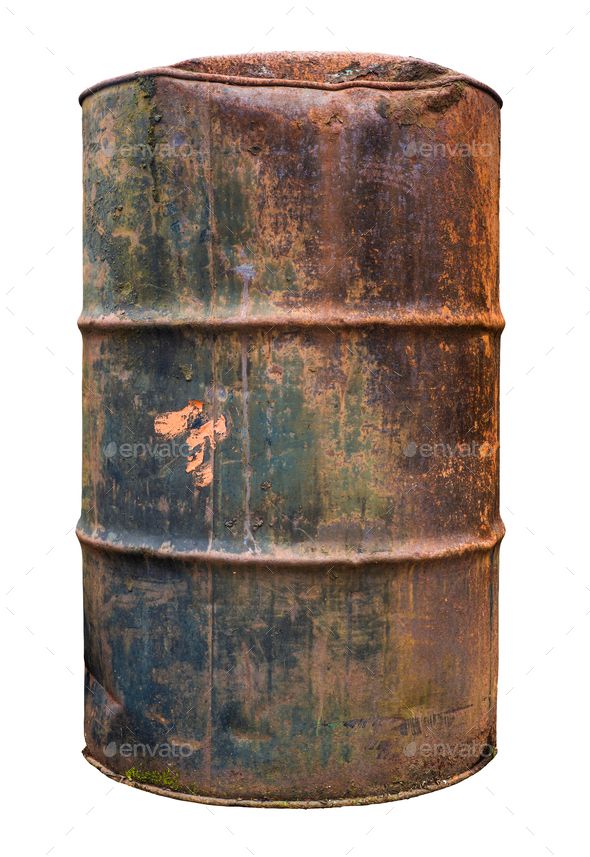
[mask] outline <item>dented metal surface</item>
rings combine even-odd
[[[503,531],[498,509],[498,359],[502,318],[498,304],[499,98],[481,83],[420,60],[368,55],[271,54],[195,60],[107,82],[83,93],[85,210],[84,391],[84,486],[79,535],[84,554],[87,755],[101,770],[144,788],[188,799],[255,805],[323,806],[393,799],[442,787],[478,769],[495,754],[498,547]]]

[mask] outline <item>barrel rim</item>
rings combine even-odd
[[[398,565],[453,559],[466,554],[490,552],[497,548],[506,533],[502,519],[497,519],[487,535],[479,537],[436,539],[426,544],[422,541],[419,548],[414,544],[400,549],[353,554],[322,552],[320,548],[317,553],[296,553],[291,545],[286,552],[273,553],[232,552],[213,550],[183,550],[171,547],[162,547],[142,541],[122,540],[118,541],[85,531],[82,520],[75,531],[81,546],[102,552],[194,563],[248,567],[261,567],[269,569],[334,567],[345,568],[356,568],[369,566]]]
[[[84,311],[78,320],[78,327],[83,332],[109,332],[121,330],[148,329],[170,329],[189,328],[213,331],[276,331],[299,329],[362,329],[378,327],[397,329],[423,328],[429,330],[455,328],[471,331],[483,330],[493,332],[502,332],[506,323],[500,311],[476,314],[464,313],[453,313],[445,315],[435,309],[428,314],[410,309],[405,311],[396,311],[388,315],[380,314],[341,313],[319,318],[313,316],[290,313],[248,317],[229,315],[225,317],[205,316],[201,318],[195,316],[173,317],[162,315],[141,315],[129,316],[110,314],[91,314]]]
[[[195,70],[196,65],[227,65],[229,61],[238,60],[241,55],[215,56],[188,60],[169,66],[159,66],[106,79],[84,89],[78,98],[81,105],[87,97],[104,89],[143,78],[166,77],[184,80],[226,84],[236,86],[266,86],[299,88],[335,91],[353,88],[366,88],[389,91],[406,91],[436,89],[458,83],[474,87],[489,95],[502,107],[502,98],[493,88],[474,78],[417,58],[381,54],[363,53],[340,54],[329,52],[271,52],[262,54],[243,55],[243,60],[258,58],[273,58],[278,61],[288,59],[326,60],[331,57],[347,57],[352,65],[360,59],[369,64],[407,62],[422,64],[424,68],[440,69],[439,77],[408,80],[376,80],[357,77],[336,82],[280,77],[265,77],[209,71]]]
[[[90,749],[87,745],[81,752],[87,762],[104,775],[119,783],[161,796],[196,803],[225,806],[240,806],[253,808],[318,809],[368,805],[402,800],[440,790],[458,783],[477,773],[493,760],[497,754],[497,747],[493,746],[493,752],[466,769],[445,779],[436,779],[424,785],[400,791],[339,798],[328,798],[321,800],[288,799],[288,800],[214,796],[210,795],[199,795],[186,791],[177,791],[146,783],[139,783],[109,768],[93,756]]]

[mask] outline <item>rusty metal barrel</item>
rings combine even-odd
[[[84,561],[86,757],[105,774],[153,792],[208,803],[306,807],[370,803],[415,795],[455,783],[480,769],[495,755],[498,548],[503,532],[498,505],[498,366],[502,320],[498,300],[499,97],[485,85],[430,62],[384,55],[296,53],[197,59],[105,81],[83,93],[84,177],[84,454],[82,515],[78,530]]]

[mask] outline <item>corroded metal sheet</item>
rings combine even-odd
[[[86,633],[86,754],[104,772],[153,791],[210,802],[310,806],[394,799],[442,787],[478,769],[495,754],[497,551],[503,530],[498,511],[498,359],[502,318],[498,305],[499,98],[484,85],[424,61],[369,55],[271,54],[197,60],[109,81],[83,93],[85,210],[84,391],[84,487],[79,536],[83,547]]]

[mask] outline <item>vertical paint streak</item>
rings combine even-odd
[[[257,546],[251,530],[251,516],[250,512],[251,492],[251,461],[249,421],[248,361],[248,338],[246,334],[241,335],[241,365],[243,426],[242,430],[243,440],[244,475],[244,519],[243,542],[250,552],[257,552]]]
[[[498,617],[497,613],[498,591],[499,582],[497,576],[497,562],[498,548],[496,547],[490,553],[488,564],[489,584],[489,662],[490,667],[488,696],[490,705],[493,711],[496,705],[498,669],[495,653],[498,645],[498,626],[497,621]]]
[[[207,551],[211,551],[214,537],[214,511],[215,489],[215,453],[216,443],[210,445],[209,453],[210,455],[211,479],[209,496],[207,499],[207,512],[209,519],[209,533]],[[213,425],[215,425],[218,417],[217,406],[218,391],[217,378],[217,337],[214,337],[212,345],[212,396],[212,417]]]
[[[389,687],[389,669],[388,654],[391,650],[390,640],[391,634],[391,578],[389,577],[383,582],[383,627],[382,650],[383,657],[382,664],[382,671],[385,687]]]
[[[251,513],[250,509],[251,495],[251,478],[252,474],[251,461],[249,419],[248,357],[248,335],[244,333],[241,337],[241,371],[242,393],[242,411],[243,423],[242,428],[244,471],[244,517],[243,542],[250,552],[259,552],[251,529]],[[240,315],[243,319],[247,317],[249,305],[249,287],[254,274],[254,268],[250,265],[245,264],[239,266],[235,269],[242,280],[242,291]]]
[[[210,305],[210,312],[214,316],[217,302],[214,245],[214,192],[211,129],[211,123],[212,107],[211,92],[207,92],[205,116],[207,148],[207,159],[204,165],[204,177],[207,194],[207,221],[208,233],[207,248],[209,271]],[[212,549],[215,527],[215,451],[214,446],[210,450],[211,460],[212,478],[208,502],[210,510],[210,520],[208,544],[207,551]],[[212,373],[213,399],[213,421],[214,425],[217,418],[217,336],[213,343],[213,351],[212,360],[213,364]]]
[[[350,236],[345,247],[340,237],[347,232],[343,219],[343,210],[341,201],[345,194],[345,180],[347,173],[343,166],[350,163],[349,145],[343,126],[337,124],[332,126],[329,133],[320,135],[319,143],[321,171],[319,198],[319,232],[318,239],[321,250],[320,265],[320,276],[324,298],[337,304],[342,298],[343,283],[347,281],[352,252],[349,246]],[[334,193],[334,188],[338,188],[338,194]]]
[[[213,661],[214,639],[214,612],[215,606],[213,588],[213,575],[211,565],[207,564],[207,583],[209,610],[208,633],[208,712],[207,731],[205,744],[204,761],[204,765],[209,784],[212,782],[212,754],[213,732],[213,688],[214,684]]]
[[[267,662],[267,695],[269,703],[271,702],[273,686],[273,663],[274,659],[273,646],[273,633],[275,621],[275,595],[274,588],[271,588],[270,594],[269,617],[268,643]]]
[[[204,176],[207,192],[207,205],[208,213],[207,224],[209,232],[207,244],[207,248],[209,267],[210,303],[210,309],[211,315],[215,315],[217,304],[217,282],[215,268],[214,242],[216,234],[215,223],[213,165],[211,131],[212,99],[208,91],[206,103],[205,117],[207,148],[207,160],[204,166]]]

